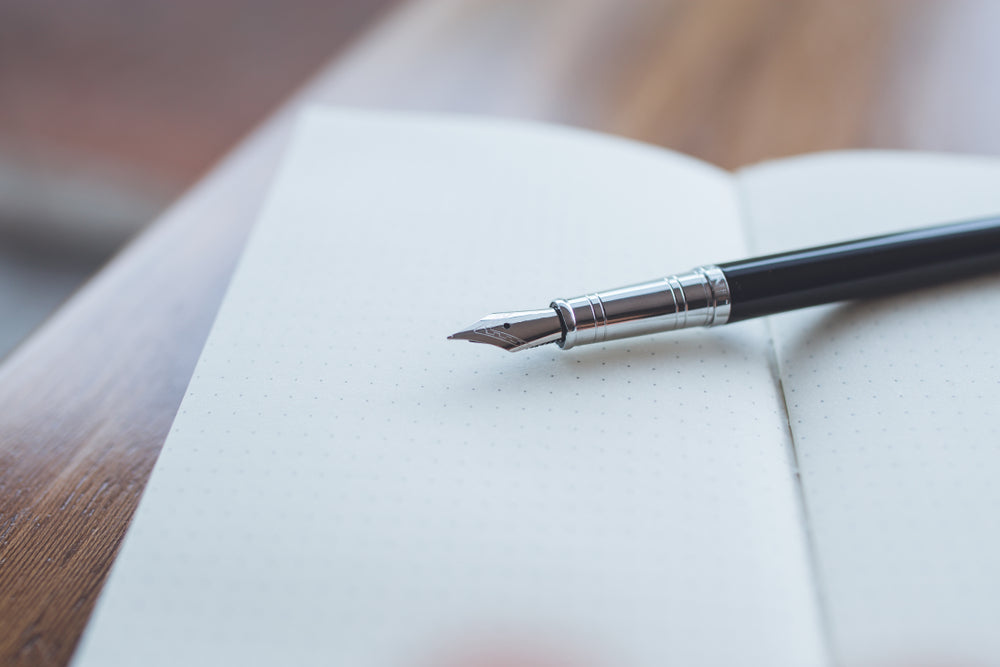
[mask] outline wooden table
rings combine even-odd
[[[171,423],[277,160],[296,109],[309,102],[486,113],[545,119],[591,127],[668,146],[728,167],[794,153],[850,147],[892,147],[1000,153],[1000,3],[947,0],[702,1],[550,0],[497,1],[443,0],[407,3],[381,21],[90,282],[0,368],[0,665],[66,664],[86,622]]]

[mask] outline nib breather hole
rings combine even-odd
[[[511,326],[511,324],[509,323],[504,323],[504,325],[503,325],[505,329],[509,329]]]

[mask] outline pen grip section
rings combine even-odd
[[[737,321],[832,302],[881,296],[921,286],[927,286],[1000,268],[1000,217],[938,226],[738,261],[718,264],[727,280],[732,298],[729,322]]]
[[[551,306],[557,310],[565,333],[559,344],[564,350],[575,346],[686,328],[726,323],[728,317],[729,295],[724,276],[717,266],[704,266],[685,273],[615,289],[552,302]]]

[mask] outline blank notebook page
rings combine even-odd
[[[80,650],[75,665],[308,665],[450,667],[463,652],[542,653],[570,667],[769,664],[801,667],[825,662],[785,416],[773,373],[765,324],[660,336],[566,353],[554,347],[515,354],[445,338],[491,309],[545,306],[552,298],[644,279],[710,260],[746,254],[733,181],[727,173],[667,152],[569,130],[501,122],[315,110],[305,116],[240,265]]]
[[[809,309],[770,318],[800,466],[810,526],[819,560],[819,576],[836,651],[845,665],[994,665],[1000,663],[1000,278],[994,275],[877,300]],[[751,168],[739,176],[757,252],[772,252],[940,223],[1000,215],[1000,159],[907,153],[854,152],[804,157]]]

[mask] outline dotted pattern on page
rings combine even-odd
[[[565,667],[662,667],[666,665],[820,665],[825,659],[784,413],[770,363],[769,338],[763,323],[661,336],[564,353],[553,347],[514,354],[444,338],[491,309],[544,307],[549,300],[746,254],[731,176],[693,160],[631,143],[563,129],[502,122],[314,110],[304,119],[236,275],[74,665],[313,665],[429,667],[463,664],[448,655],[542,653]]]
[[[1000,665],[1000,277],[991,275],[882,299],[810,309],[771,318],[819,568],[819,578],[836,652],[845,665]],[[798,158],[752,168],[739,177],[758,252],[771,252],[947,222],[1000,215],[1000,159],[911,153],[851,152]]]

